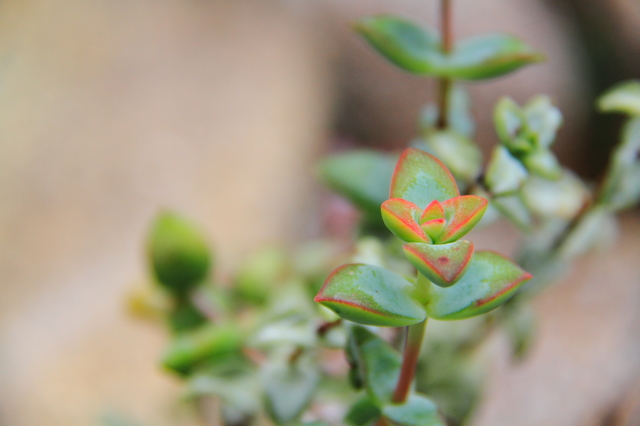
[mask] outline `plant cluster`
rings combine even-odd
[[[136,311],[163,317],[174,335],[161,364],[185,380],[187,399],[202,404],[213,399],[219,402],[215,419],[204,419],[211,424],[240,425],[267,424],[323,424],[429,426],[465,424],[479,401],[484,381],[482,347],[494,330],[505,332],[511,339],[514,357],[524,356],[534,333],[534,318],[528,300],[559,277],[572,259],[614,238],[616,213],[635,204],[640,196],[640,82],[628,82],[614,88],[598,101],[603,112],[620,112],[630,116],[601,184],[592,187],[560,164],[551,149],[563,117],[547,96],[536,97],[522,107],[506,97],[496,105],[494,119],[498,141],[485,168],[481,152],[474,142],[474,123],[464,82],[495,78],[542,60],[543,56],[518,38],[507,35],[489,35],[453,42],[451,0],[442,0],[442,23],[440,33],[395,16],[384,15],[362,20],[354,27],[370,46],[402,70],[438,80],[438,101],[426,106],[421,118],[419,135],[401,155],[362,149],[325,158],[319,169],[323,182],[357,206],[362,218],[351,254],[328,241],[312,241],[292,254],[272,248],[257,252],[227,281],[215,280],[211,271],[212,255],[197,227],[175,214],[163,213],[155,222],[147,244],[155,285],[151,295],[134,299]],[[522,231],[522,245],[515,262],[495,252],[476,250],[473,243],[462,238],[475,226],[485,226],[503,216]],[[342,370],[333,355],[343,349],[349,366]],[[431,331],[423,344],[428,318]]]

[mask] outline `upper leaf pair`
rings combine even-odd
[[[479,252],[475,254],[472,242],[458,239],[479,221],[488,202],[482,197],[460,196],[455,180],[445,166],[436,158],[422,151],[409,148],[400,157],[391,184],[391,199],[383,204],[383,217],[389,228],[400,237],[410,242],[404,246],[406,257],[421,272],[415,283],[382,268],[363,264],[345,265],[335,270],[327,279],[315,300],[333,310],[342,318],[362,324],[384,326],[405,326],[423,321],[427,316],[438,319],[459,319],[478,315],[496,307],[513,294],[519,286],[531,276],[509,260],[493,252]],[[432,240],[439,244],[429,244]]]
[[[457,44],[451,53],[445,53],[442,48],[440,38],[433,32],[401,18],[388,15],[382,15],[362,20],[356,24],[356,29],[369,43],[376,50],[392,63],[409,72],[430,76],[470,80],[477,80],[495,77],[517,70],[523,66],[543,60],[544,56],[516,37],[502,34],[486,35],[465,40]]]
[[[381,207],[383,220],[388,228],[401,239],[407,242],[417,242],[439,244],[451,243],[459,239],[470,231],[482,217],[487,207],[487,200],[481,197],[472,195],[454,197],[441,203],[436,199],[423,210],[410,201],[400,198],[393,198],[384,202]]]

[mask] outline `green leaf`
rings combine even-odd
[[[419,220],[422,223],[437,219],[445,219],[445,214],[444,209],[439,201],[434,200],[425,208],[421,215]]]
[[[562,176],[562,169],[555,155],[548,149],[541,148],[525,155],[522,160],[524,165],[531,173],[536,174],[548,180],[559,180]]]
[[[412,203],[403,199],[397,198],[393,198],[384,202],[381,207],[381,212],[383,220],[388,229],[399,238],[407,242],[430,242],[430,238],[420,226],[416,219],[420,217],[422,210]]]
[[[548,149],[556,139],[556,134],[563,120],[560,110],[555,106],[547,96],[539,96],[534,98],[521,109],[511,98],[504,98],[500,100],[496,107],[494,118],[496,129],[502,144],[516,157],[525,162],[530,169],[550,179],[555,179],[559,175],[560,169],[555,158]]]
[[[414,324],[423,321],[426,316],[424,309],[412,298],[412,293],[415,289],[413,284],[392,272],[380,267],[362,264],[348,264],[340,267],[333,271],[314,300],[331,309],[342,318],[361,324],[367,325],[401,327]]]
[[[390,184],[397,158],[395,155],[385,154],[371,150],[358,150],[334,155],[322,161],[319,168],[321,179],[332,189],[346,198],[359,208],[379,216],[380,205],[388,198]]]
[[[404,404],[392,404],[386,405],[383,409],[383,414],[393,425],[402,426],[446,426],[445,422],[438,412],[438,409],[434,402],[427,397],[417,393],[411,394]]]
[[[392,63],[406,71],[414,73],[430,75],[436,71],[443,60],[443,56],[441,52],[439,37],[431,31],[399,17],[388,15],[382,15],[360,20],[355,26],[355,30],[379,53]]]
[[[356,326],[351,330],[352,334],[351,339],[353,343],[352,348],[352,352],[356,359],[360,377],[363,379],[368,393],[370,397],[376,404],[381,405],[389,402],[397,384],[399,377],[402,361],[401,354],[386,342],[375,334],[365,328]]]
[[[427,287],[428,291],[426,307],[427,313],[430,318],[442,320],[454,320],[468,318],[485,313],[497,307],[509,299],[522,284],[531,278],[531,274],[523,270],[510,260],[496,253],[489,251],[481,251],[475,253],[465,274],[453,287],[443,288],[433,284]]]
[[[206,325],[194,331],[182,334],[175,338],[166,350],[162,360],[162,365],[166,368],[182,374],[188,373],[193,367],[202,362],[223,357],[240,351],[242,344],[242,337],[239,331],[234,327],[228,326]]]
[[[426,152],[412,148],[408,148],[402,154],[397,164],[391,183],[390,198],[402,198],[415,204],[421,209],[425,209],[434,199],[442,202],[460,195],[455,179],[451,173],[441,161]]]
[[[466,136],[451,130],[429,132],[424,138],[424,144],[419,144],[415,147],[422,149],[440,159],[450,170],[456,178],[464,182],[473,182],[479,175],[482,168],[482,154],[479,148],[470,140]]]
[[[511,221],[520,229],[524,232],[530,232],[533,222],[533,220],[529,211],[521,199],[520,195],[513,195],[509,196],[503,196],[492,198],[492,205],[503,215]]]
[[[265,363],[263,373],[263,380],[266,396],[266,408],[273,420],[279,424],[285,424],[297,418],[307,406],[317,387],[320,377],[316,364],[306,357],[302,357],[293,363],[286,359],[276,362]]]
[[[380,416],[381,412],[376,403],[370,398],[370,397],[366,396],[351,406],[345,418],[346,422],[351,425],[360,426],[365,426],[369,424]]]
[[[291,315],[272,321],[267,322],[261,321],[258,329],[251,337],[250,341],[251,347],[258,348],[267,348],[279,347],[288,344],[294,345],[298,347],[312,347],[317,345],[317,335],[315,331],[318,325],[301,315],[291,314]]]
[[[510,73],[526,65],[543,61],[546,57],[515,36],[501,34],[490,34],[464,40],[457,44],[441,75],[455,78],[469,80],[477,80],[493,78]]]
[[[526,179],[528,175],[527,171],[518,160],[511,155],[507,149],[502,146],[497,146],[494,150],[487,171],[485,179],[485,183],[492,192],[497,195],[517,191]]]
[[[258,375],[253,371],[242,370],[238,371],[225,371],[218,374],[202,373],[197,373],[187,381],[187,398],[194,398],[204,395],[214,395],[219,397],[222,401],[227,409],[233,409],[234,413],[239,416],[245,418],[254,414],[260,410],[262,393],[261,384]]]
[[[537,96],[528,102],[523,110],[526,118],[528,131],[532,136],[535,142],[538,147],[549,148],[555,140],[557,132],[563,121],[563,117],[561,111],[556,106],[552,104],[551,99],[547,96]]]
[[[474,250],[474,244],[465,240],[461,240],[450,244],[435,245],[420,243],[411,243],[403,245],[405,255],[412,264],[417,270],[433,283],[442,287],[448,287],[459,281],[467,269],[471,260]]]
[[[153,224],[147,243],[148,252],[154,274],[160,284],[175,295],[183,295],[202,282],[206,277],[211,266],[211,253],[199,229],[191,222],[174,213],[166,211],[160,213]]]
[[[640,117],[629,121],[625,126],[623,132],[622,141],[614,150],[607,173],[604,186],[598,201],[603,204],[606,204],[616,210],[621,210],[633,206],[640,198]]]
[[[533,144],[529,141],[525,139],[519,140],[518,135],[522,130],[526,124],[526,118],[520,107],[511,98],[505,97],[500,100],[496,106],[494,114],[494,122],[498,136],[502,143],[512,151],[522,153],[528,152],[534,148]]]
[[[481,220],[488,206],[488,202],[485,198],[474,195],[465,195],[452,198],[442,203],[444,210],[447,223],[442,233],[438,238],[436,242],[442,244],[453,242],[465,235]]]
[[[559,181],[551,181],[533,175],[522,187],[522,199],[532,212],[545,217],[557,217],[569,220],[576,216],[581,210],[589,198],[589,192],[585,185],[578,177],[566,169]]]
[[[598,99],[598,106],[601,112],[620,112],[635,116],[640,116],[640,81],[636,80],[631,80],[619,84],[610,89]]]
[[[356,24],[355,28],[375,50],[392,63],[406,71],[422,75],[472,80],[477,80],[491,78],[506,74],[528,64],[541,61],[544,57],[516,37],[501,34],[481,36],[465,40],[456,45],[451,54],[445,54],[442,49],[439,37],[433,31],[421,27],[402,18],[388,15],[382,15],[362,20]]]

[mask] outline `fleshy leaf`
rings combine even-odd
[[[425,208],[420,217],[420,223],[424,223],[436,219],[444,219],[444,209],[439,201],[435,200]]]
[[[532,212],[542,216],[563,218],[569,220],[576,216],[584,206],[589,197],[589,192],[585,185],[578,177],[568,170],[565,170],[561,179],[557,181],[550,181],[541,177],[533,176],[522,186],[522,199]]]
[[[532,173],[550,180],[559,180],[562,176],[562,169],[555,155],[550,150],[543,148],[541,148],[524,156],[523,160],[522,160],[527,169]]]
[[[423,321],[426,317],[423,307],[412,298],[411,294],[414,289],[413,284],[396,274],[383,268],[362,264],[348,264],[340,267],[333,271],[326,281],[314,300],[331,309],[342,318],[364,325],[387,326],[398,327],[410,325]]]
[[[406,71],[421,74],[431,74],[436,68],[436,64],[442,60],[439,38],[435,33],[399,17],[388,15],[381,15],[360,20],[355,26],[356,31],[379,53],[392,63]]]
[[[299,416],[306,407],[312,396],[319,382],[320,376],[313,363],[306,357],[302,357],[292,364],[287,359],[265,364],[263,372],[263,380],[266,396],[266,408],[273,419],[279,424],[286,424]]]
[[[443,217],[439,219],[434,219],[426,222],[421,225],[421,227],[429,237],[433,240],[438,239],[442,233],[446,225],[446,221]]]
[[[381,207],[381,211],[383,220],[388,229],[392,232],[399,238],[407,242],[430,242],[430,239],[425,232],[420,226],[416,219],[420,217],[421,211],[416,205],[403,199],[393,198],[384,202]]]
[[[461,240],[450,244],[435,245],[420,243],[410,243],[403,246],[406,257],[419,272],[435,284],[444,287],[448,287],[456,283],[464,274],[471,260],[474,250],[474,244],[466,240]]]
[[[485,182],[494,195],[517,191],[528,176],[527,171],[519,161],[511,155],[507,149],[502,146],[497,146],[494,150],[491,160],[488,167]]]
[[[389,402],[394,391],[398,380],[402,361],[400,353],[374,333],[362,327],[353,327],[351,337],[353,354],[357,359],[357,363],[360,375],[364,380],[367,391],[372,400],[381,405]]]
[[[368,395],[364,397],[351,406],[345,418],[346,422],[351,425],[360,426],[366,426],[379,417],[381,413],[377,405]]]
[[[443,75],[459,79],[474,80],[486,79],[500,76],[509,73],[529,64],[543,61],[546,57],[518,38],[510,35],[500,34],[490,34],[464,40],[457,45],[449,58],[448,65]]]
[[[481,219],[487,207],[488,202],[485,198],[474,195],[466,195],[453,198],[442,203],[445,213],[445,217],[447,221],[447,225],[436,242],[440,244],[450,243],[460,238],[470,231]]]
[[[471,80],[487,79],[506,74],[528,64],[541,61],[544,57],[518,38],[508,35],[499,34],[476,37],[459,42],[449,55],[442,51],[439,37],[432,31],[399,17],[387,15],[381,15],[362,20],[356,24],[355,28],[375,50],[392,63],[406,71],[422,75]]]
[[[601,112],[620,112],[636,116],[640,116],[640,81],[636,80],[621,83],[608,90],[598,101],[598,106]]]
[[[242,343],[242,338],[240,332],[235,327],[228,326],[206,325],[192,332],[181,334],[171,343],[165,352],[162,362],[164,367],[182,374],[187,373],[198,363],[218,358],[232,354],[240,350]]]
[[[440,159],[450,170],[454,176],[462,181],[467,182],[475,180],[481,172],[482,166],[482,154],[480,150],[470,139],[463,135],[454,131],[447,130],[431,132],[424,136],[424,144],[418,144],[416,147],[424,150]]]
[[[604,186],[598,201],[603,204],[606,204],[616,210],[620,210],[633,206],[640,198],[640,118],[636,118],[628,121],[624,128],[621,143],[615,148],[608,168]]]
[[[394,425],[401,426],[446,426],[446,423],[438,412],[438,408],[432,400],[425,396],[420,394],[415,393],[410,395],[405,404],[390,404],[385,406],[382,411],[384,416]]]
[[[555,140],[557,132],[563,121],[563,117],[559,108],[554,105],[549,97],[544,95],[535,97],[527,103],[523,110],[526,117],[528,133],[533,137],[537,146],[543,148],[549,148]]]
[[[380,205],[388,198],[388,189],[397,159],[395,155],[384,154],[371,150],[356,150],[350,152],[334,155],[322,161],[319,168],[319,173],[326,184],[332,189],[349,200],[362,210],[379,215]]]
[[[188,378],[185,396],[189,400],[204,396],[218,396],[226,409],[230,409],[240,418],[250,418],[260,410],[262,405],[262,389],[259,375],[253,370],[239,363],[240,364],[231,366],[228,364],[219,371],[212,371],[198,372]]]
[[[502,143],[509,144],[519,133],[525,124],[525,117],[523,112],[513,99],[505,97],[500,100],[496,106],[494,114],[494,122],[497,133]],[[520,147],[522,151],[526,151],[532,147],[527,144]]]
[[[475,253],[465,274],[454,287],[444,288],[431,284],[428,288],[426,308],[429,317],[440,320],[459,320],[483,314],[499,306],[512,296],[517,289],[525,282],[531,278],[530,274],[508,259],[499,254],[489,251],[481,251]]]
[[[421,209],[425,209],[434,199],[442,202],[460,195],[455,178],[442,162],[433,156],[423,151],[408,147],[402,154],[397,164],[391,183],[390,198],[402,198],[415,204]]]

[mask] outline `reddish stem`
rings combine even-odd
[[[452,8],[452,0],[442,0],[441,5],[441,31],[442,47],[443,53],[448,54],[453,50]],[[438,92],[439,100],[438,104],[440,113],[438,119],[437,127],[440,129],[446,129],[449,124],[448,114],[450,93],[453,81],[449,78],[441,78],[439,81],[439,87]]]
[[[317,334],[321,337],[325,336],[331,329],[341,324],[343,320],[339,319],[332,322],[325,322],[318,326],[317,330]]]
[[[415,374],[418,359],[426,327],[427,320],[407,327],[405,346],[402,365],[399,379],[391,401],[397,403],[404,403],[408,397]]]

